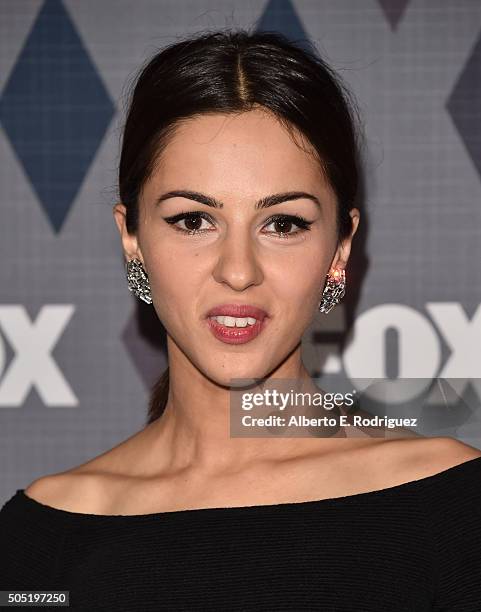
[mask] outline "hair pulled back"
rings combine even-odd
[[[164,47],[141,68],[134,83],[124,127],[119,167],[119,199],[126,207],[126,227],[130,234],[137,234],[139,217],[139,199],[144,185],[155,169],[158,160],[178,125],[184,120],[208,113],[230,114],[248,111],[259,106],[270,112],[294,135],[293,127],[307,140],[337,197],[337,230],[339,242],[351,233],[350,211],[353,207],[359,183],[358,141],[354,114],[357,110],[351,94],[337,74],[315,52],[288,40],[282,33],[270,31],[250,32],[244,29],[238,29],[197,34]],[[168,367],[153,387],[150,398],[147,425],[160,417],[166,405],[169,386]]]

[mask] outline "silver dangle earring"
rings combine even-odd
[[[136,259],[132,259],[125,264],[128,289],[139,298],[148,304],[152,304],[152,299],[150,286],[148,276],[140,260]]]
[[[326,276],[327,280],[322,295],[322,299],[319,306],[319,311],[328,314],[340,301],[345,294],[345,288],[346,284],[345,277],[345,269],[335,269],[333,274],[327,274]]]

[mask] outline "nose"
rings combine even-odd
[[[236,291],[241,291],[252,285],[257,285],[261,283],[263,279],[263,275],[255,245],[247,232],[231,231],[226,234],[219,247],[219,254],[213,272],[213,277],[217,282],[226,284]]]

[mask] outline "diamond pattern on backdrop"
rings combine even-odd
[[[392,30],[395,31],[397,28],[402,18],[408,4],[409,4],[409,0],[378,0],[379,4],[380,5],[387,20]]]
[[[290,41],[298,42],[299,47],[303,47],[303,41],[308,40],[308,38],[301,21],[292,3],[288,0],[270,0],[261,16],[257,22],[255,28],[257,32],[262,31],[272,30],[280,32],[286,36]],[[308,45],[306,45],[307,51],[312,51]]]
[[[478,173],[481,178],[481,132],[479,128],[481,124],[481,32],[469,57],[464,66],[447,102],[446,107],[457,130]]]
[[[108,83],[115,100],[121,102],[122,87],[154,49],[189,31],[226,25],[233,7],[187,2],[140,2],[49,0],[2,0],[0,25],[4,76],[0,93],[0,142],[3,146],[0,240],[16,267],[5,266],[4,301],[27,308],[32,319],[43,304],[62,303],[72,295],[77,315],[56,348],[54,358],[79,398],[79,407],[67,411],[44,402],[38,393],[31,393],[22,406],[5,407],[0,430],[0,464],[6,466],[0,486],[0,497],[42,475],[66,469],[111,447],[145,424],[147,390],[167,365],[164,330],[153,309],[130,295],[119,267],[119,243],[110,213],[98,200],[112,182],[111,168],[116,163],[120,145],[109,127],[116,109],[103,85]],[[347,81],[362,103],[368,134],[367,192],[369,205],[352,258],[352,275],[366,281],[358,290],[353,281],[346,304],[309,328],[304,349],[308,364],[319,364],[315,371],[329,379],[344,370],[345,332],[366,308],[393,301],[402,309],[406,300],[432,324],[424,304],[455,300],[471,314],[479,304],[479,256],[480,148],[480,3],[434,3],[380,0],[376,2],[268,0],[263,4],[234,2],[237,24],[281,31],[291,40],[319,42],[336,64],[348,67]],[[368,360],[383,359],[389,371],[389,354],[383,347],[381,356],[366,338],[365,350]],[[39,205],[48,223],[31,225],[28,206]],[[0,345],[5,344],[7,368],[16,355],[0,328]],[[67,232],[67,219],[74,203],[78,207],[75,231]],[[101,144],[106,161],[89,173]],[[475,385],[470,385],[462,399],[476,405]],[[412,282],[411,268],[416,268],[419,278],[429,277],[429,282]],[[418,215],[421,222],[410,226],[408,214]],[[477,432],[465,426],[463,434],[470,440]],[[473,254],[467,267],[463,245]],[[0,390],[7,370],[0,367]],[[62,228],[69,241],[58,239]],[[374,275],[365,271],[377,262]]]
[[[6,84],[0,99],[0,120],[8,137],[55,232],[59,232],[78,192],[115,111],[112,101],[74,25],[60,0],[46,0],[40,10]]]

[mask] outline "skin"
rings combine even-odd
[[[480,450],[450,438],[386,439],[357,434],[349,438],[342,429],[333,437],[230,438],[230,378],[281,378],[302,380],[309,390],[318,392],[301,360],[301,337],[317,310],[327,271],[346,267],[360,215],[357,209],[351,210],[352,233],[340,244],[336,232],[336,198],[305,142],[301,148],[272,115],[257,109],[236,116],[210,115],[189,120],[178,128],[143,190],[139,201],[140,223],[136,235],[126,233],[125,208],[120,202],[112,209],[126,259],[139,258],[148,272],[155,309],[167,332],[170,385],[168,401],[163,416],[112,449],[71,470],[37,479],[25,489],[27,495],[47,505],[73,512],[101,514],[143,514],[184,509],[282,503],[322,499],[373,491],[430,475],[481,455]],[[252,304],[264,308],[271,317],[267,328],[255,339],[246,344],[228,345],[214,338],[203,319],[212,306],[227,302]],[[202,220],[203,234],[189,235],[175,230],[164,218],[186,211],[207,211],[212,221]],[[274,214],[299,215],[312,222],[310,229],[287,238],[278,237],[279,226],[265,221]],[[254,203],[267,195],[298,190],[315,195],[321,203],[320,209],[309,199],[290,200],[266,209],[255,210]],[[156,205],[156,199],[166,192],[180,189],[200,192],[223,202],[223,208],[215,208],[184,198],[170,198]],[[295,225],[281,229],[292,233],[299,228]]]
[[[149,275],[154,308],[167,331],[170,387],[166,410],[160,419],[145,430],[142,473],[154,478],[159,474],[195,474],[200,480],[245,473],[266,465],[271,475],[273,466],[312,456],[333,459],[339,465],[339,454],[352,465],[353,453],[387,442],[347,427],[334,436],[315,438],[233,438],[229,436],[230,379],[268,377],[304,380],[308,389],[317,391],[301,359],[301,337],[317,311],[327,272],[346,267],[360,216],[358,208],[351,209],[352,232],[340,243],[336,231],[337,198],[305,138],[295,131],[295,139],[273,115],[260,108],[235,116],[206,115],[189,120],[178,128],[141,193],[138,234],[126,233],[125,208],[120,202],[113,208],[126,260],[138,257]],[[217,341],[205,324],[204,315],[215,305],[228,302],[247,303],[263,307],[270,316],[269,326],[253,341],[237,346]],[[175,230],[164,219],[184,211],[207,211],[213,221],[201,221],[204,234],[188,235]],[[287,238],[278,237],[279,226],[266,222],[272,214],[299,215],[312,222],[309,230],[295,232]],[[254,203],[267,195],[299,190],[316,196],[321,206],[307,198],[283,202],[269,208],[257,210]],[[156,205],[159,194],[180,189],[198,191],[224,203],[220,210],[183,197],[170,198]],[[284,231],[294,232],[300,228],[294,225]],[[177,226],[190,228],[181,220]]]
[[[170,465],[210,469],[239,468],[254,457],[286,455],[307,442],[285,438],[280,446],[278,439],[235,439],[228,436],[230,378],[268,377],[305,379],[309,376],[301,360],[301,337],[317,310],[328,270],[345,268],[360,217],[357,209],[351,210],[352,232],[349,238],[338,244],[336,229],[336,197],[314,157],[296,143],[284,127],[270,114],[257,109],[237,116],[209,115],[195,118],[180,127],[164,152],[154,173],[145,185],[140,202],[140,220],[137,235],[128,235],[125,224],[125,206],[117,204],[114,213],[126,259],[140,258],[149,276],[154,307],[167,332],[170,379],[170,392],[166,410],[157,429],[165,444],[168,439]],[[204,316],[212,306],[227,302],[247,303],[260,306],[270,314],[269,326],[253,341],[239,345],[224,344],[215,338],[205,324]],[[184,235],[163,220],[180,212],[206,210],[214,222],[203,220],[200,227],[209,231],[196,235]],[[303,191],[317,196],[321,206],[306,198],[287,201],[258,211],[253,204],[262,197],[288,191]],[[155,203],[159,195],[175,189],[195,190],[223,202],[222,210],[189,199],[177,197]],[[290,235],[286,238],[279,237],[279,226],[266,220],[274,214],[299,215],[312,222],[308,231],[300,231],[295,224],[285,229]],[[186,229],[184,220],[176,224]]]

